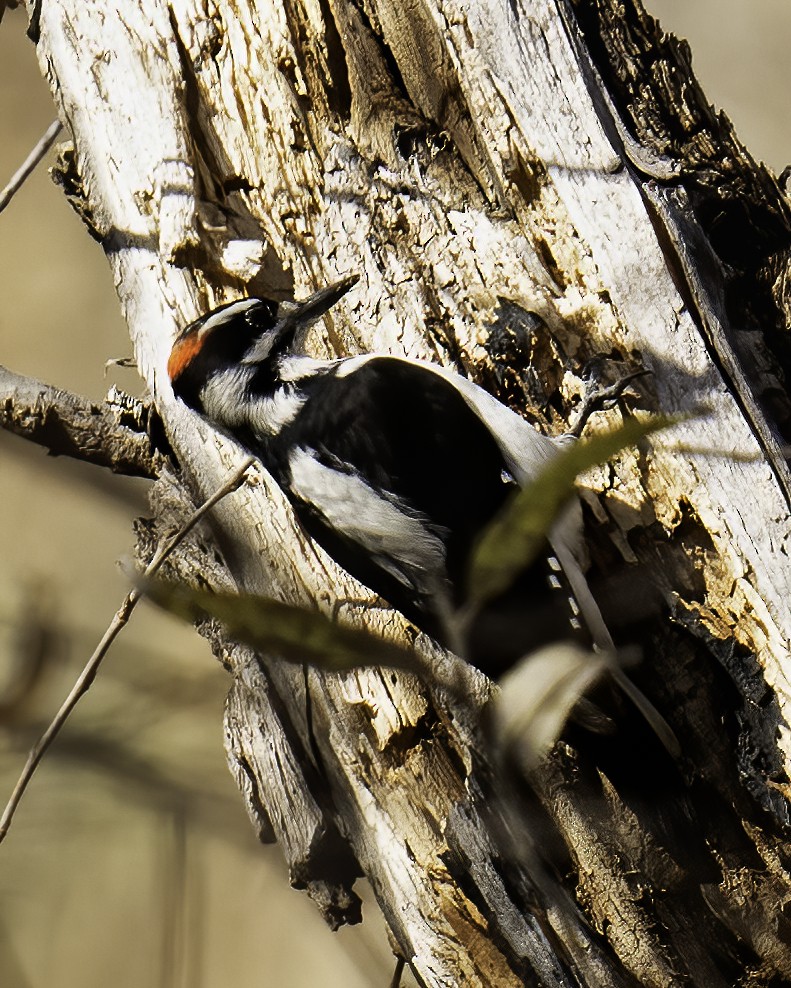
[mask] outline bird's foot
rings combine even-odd
[[[567,434],[579,439],[592,414],[611,408],[626,392],[629,385],[636,379],[651,374],[650,370],[642,369],[626,374],[609,384],[605,383],[608,376],[606,365],[612,365],[612,361],[595,358],[586,366],[583,376],[585,383],[585,389],[582,403],[575,420]]]

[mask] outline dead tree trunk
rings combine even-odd
[[[62,157],[61,177],[72,200],[106,251],[143,373],[161,414],[179,473],[161,476],[156,492],[160,526],[171,523],[173,506],[210,493],[241,451],[174,402],[163,370],[174,331],[211,305],[247,293],[298,295],[352,272],[362,281],[305,344],[318,356],[380,349],[459,366],[547,432],[561,432],[580,394],[582,367],[602,352],[651,369],[641,406],[670,414],[706,405],[708,416],[683,422],[668,439],[629,453],[586,480],[594,570],[638,562],[659,575],[667,606],[643,631],[645,661],[635,675],[682,740],[682,763],[660,769],[623,728],[605,765],[568,738],[535,781],[541,817],[557,836],[556,878],[571,894],[555,899],[523,862],[507,860],[476,770],[474,714],[489,694],[486,681],[470,672],[470,709],[461,712],[410,677],[372,669],[341,677],[289,666],[216,641],[233,679],[226,712],[230,760],[262,838],[281,841],[295,885],[307,888],[332,925],[357,920],[354,878],[369,878],[401,955],[426,985],[770,985],[791,977],[787,766],[791,755],[789,476],[780,439],[789,422],[785,388],[789,210],[775,179],[752,161],[694,84],[685,47],[663,37],[635,0],[547,0],[476,3],[309,0],[116,1],[30,0],[31,34],[75,146]],[[205,541],[180,563],[184,577],[265,593],[403,638],[410,630],[306,540],[264,469],[216,513],[216,536],[227,563],[219,564]]]

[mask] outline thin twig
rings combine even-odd
[[[111,644],[128,621],[131,614],[143,594],[139,589],[133,588],[124,600],[93,654],[88,661],[71,691],[47,729],[30,752],[26,763],[0,819],[0,843],[5,839],[15,812],[28,785],[43,756],[58,734],[78,702],[90,687]],[[204,516],[221,500],[240,486],[249,467],[255,462],[253,457],[248,457],[221,487],[194,512],[180,530],[158,548],[143,574],[146,579],[155,574],[169,555]]]
[[[62,128],[62,124],[56,120],[51,124],[7,185],[0,194],[0,212],[3,211],[55,141]]]
[[[405,961],[403,957],[397,957],[394,973],[390,984],[390,988],[400,988],[402,976],[405,968]]]

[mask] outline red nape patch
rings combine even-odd
[[[183,372],[201,349],[202,341],[198,333],[194,332],[175,343],[169,358],[167,368],[171,382],[175,381],[178,376]]]

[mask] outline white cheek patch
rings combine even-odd
[[[380,568],[386,571],[401,583],[423,594],[434,596],[444,591],[446,585],[445,548],[440,538],[429,530],[416,513],[399,504],[396,498],[375,491],[359,475],[340,472],[319,462],[312,450],[297,447],[290,455],[291,489],[296,496],[320,511],[329,526],[358,544]]]
[[[296,417],[306,400],[305,395],[294,388],[280,388],[273,394],[260,397],[250,396],[249,389],[255,374],[254,368],[241,365],[212,375],[202,389],[200,396],[204,414],[212,421],[227,428],[249,426],[259,435],[272,436],[277,434]]]
[[[246,424],[249,414],[249,407],[243,398],[254,374],[254,369],[239,366],[211,375],[207,380],[200,392],[201,402],[205,416],[211,420],[225,427],[233,427]]]

